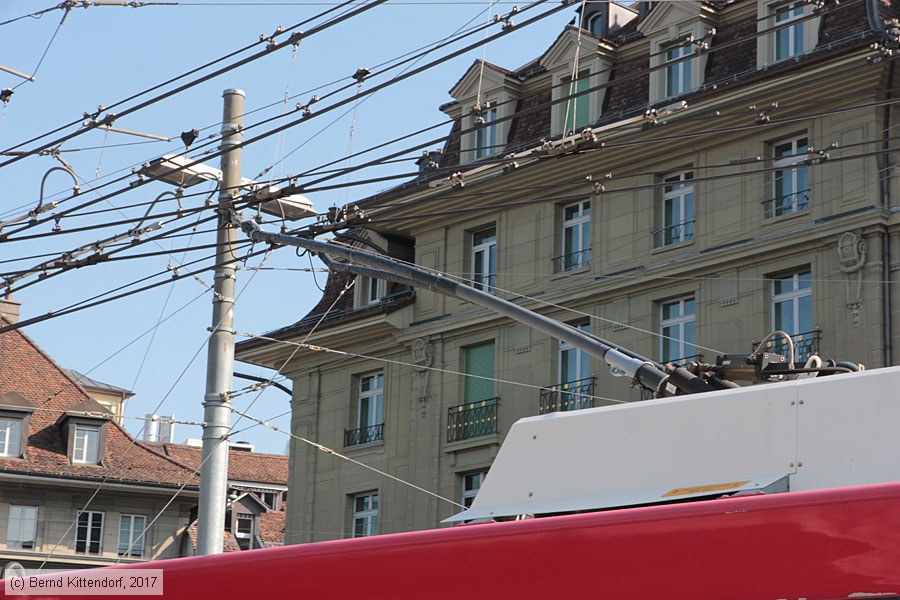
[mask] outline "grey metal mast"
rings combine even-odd
[[[227,437],[230,429],[232,380],[234,356],[233,317],[235,289],[235,246],[237,231],[229,216],[241,185],[242,128],[245,93],[238,89],[228,89],[223,92],[224,101],[222,133],[221,179],[218,201],[217,251],[215,268],[212,324],[208,347],[206,390],[204,401],[204,421],[198,521],[198,556],[223,553],[228,470],[229,444]]]

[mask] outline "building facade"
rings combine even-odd
[[[96,400],[82,384],[84,376],[61,368],[19,329],[0,334],[0,536],[0,574],[99,567],[194,555],[197,513],[200,449],[178,444],[150,444],[132,438],[120,424],[122,412]],[[242,448],[230,452],[227,551],[283,545],[284,508],[287,474],[287,457],[259,454]],[[0,300],[0,321],[4,324],[18,321],[18,304]],[[90,379],[92,387],[120,389]]]
[[[568,26],[541,56],[515,71],[476,62],[451,89],[453,100],[440,108],[456,122],[444,150],[424,155],[420,178],[358,203],[371,220],[355,235],[397,257],[437,271],[662,362],[715,361],[717,354],[747,354],[774,329],[790,333],[797,362],[817,354],[876,367],[897,364],[898,304],[894,273],[900,264],[897,230],[898,180],[894,172],[896,7],[892,3],[861,0],[821,3],[740,1],[641,3],[635,7],[588,3],[578,27]],[[442,501],[294,440],[291,447],[288,543],[436,527],[474,497],[510,425],[521,417],[643,399],[640,392],[594,357],[487,310],[421,289],[333,272],[321,302],[299,322],[238,345],[238,359],[280,370],[294,381],[292,432],[445,497]],[[590,457],[572,456],[573,464],[589,473]],[[342,354],[297,348],[298,341]],[[776,339],[773,350],[787,352],[785,343]]]

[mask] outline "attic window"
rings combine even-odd
[[[103,464],[106,435],[108,427],[108,419],[96,415],[101,407],[93,400],[74,406],[63,415],[58,423],[62,427],[67,440],[67,454],[72,464],[89,465]]]
[[[74,424],[74,446],[72,454],[72,462],[82,464],[97,464],[99,456],[100,432],[100,425],[78,424]]]
[[[25,456],[27,444],[30,415],[35,409],[32,403],[19,394],[14,392],[0,395],[0,458],[21,458]]]
[[[0,457],[20,457],[22,444],[22,429],[23,419],[14,417],[0,417]]]

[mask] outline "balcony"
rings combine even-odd
[[[491,434],[498,432],[498,419],[499,397],[456,406],[448,408],[447,442],[454,442]]]
[[[805,363],[812,356],[818,354],[821,335],[821,330],[816,330],[797,334],[790,336],[794,346],[794,363]],[[790,358],[788,344],[784,339],[779,337],[771,340],[767,342],[762,351],[781,355]],[[755,351],[759,343],[754,341],[752,351]]]
[[[555,412],[561,412],[577,410],[593,407],[593,398],[596,378],[592,377],[553,385],[541,390],[540,394],[539,413],[544,414]]]
[[[660,248],[693,240],[695,220],[690,220],[663,227],[659,229],[653,230],[654,242],[654,248]]]
[[[808,210],[809,206],[809,189],[799,191],[776,198],[763,200],[764,214],[766,219],[776,218]]]
[[[560,256],[552,258],[554,273],[562,273],[588,267],[590,262],[590,248],[573,252]]]
[[[384,423],[351,430],[345,430],[344,435],[344,447],[348,447],[353,446],[370,443],[383,440],[383,433]]]

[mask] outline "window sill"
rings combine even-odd
[[[591,273],[591,263],[582,267],[561,271],[554,272],[551,278],[554,279],[560,279],[578,275],[589,274]]]
[[[695,238],[690,238],[692,239],[683,241],[660,246],[656,247],[651,250],[651,255],[660,254],[664,253],[678,249],[682,249],[690,247],[695,244]]]
[[[494,446],[500,446],[503,436],[499,433],[493,433],[457,441],[444,443],[444,452],[450,453],[472,449],[481,447]]]
[[[764,226],[773,226],[788,221],[805,217],[809,217],[811,214],[809,207],[807,209],[796,211],[789,214],[764,218],[763,223]]]
[[[384,447],[384,438],[378,440],[349,446],[344,446],[342,450],[346,453],[359,453],[361,454],[366,452],[375,453],[383,453]]]

